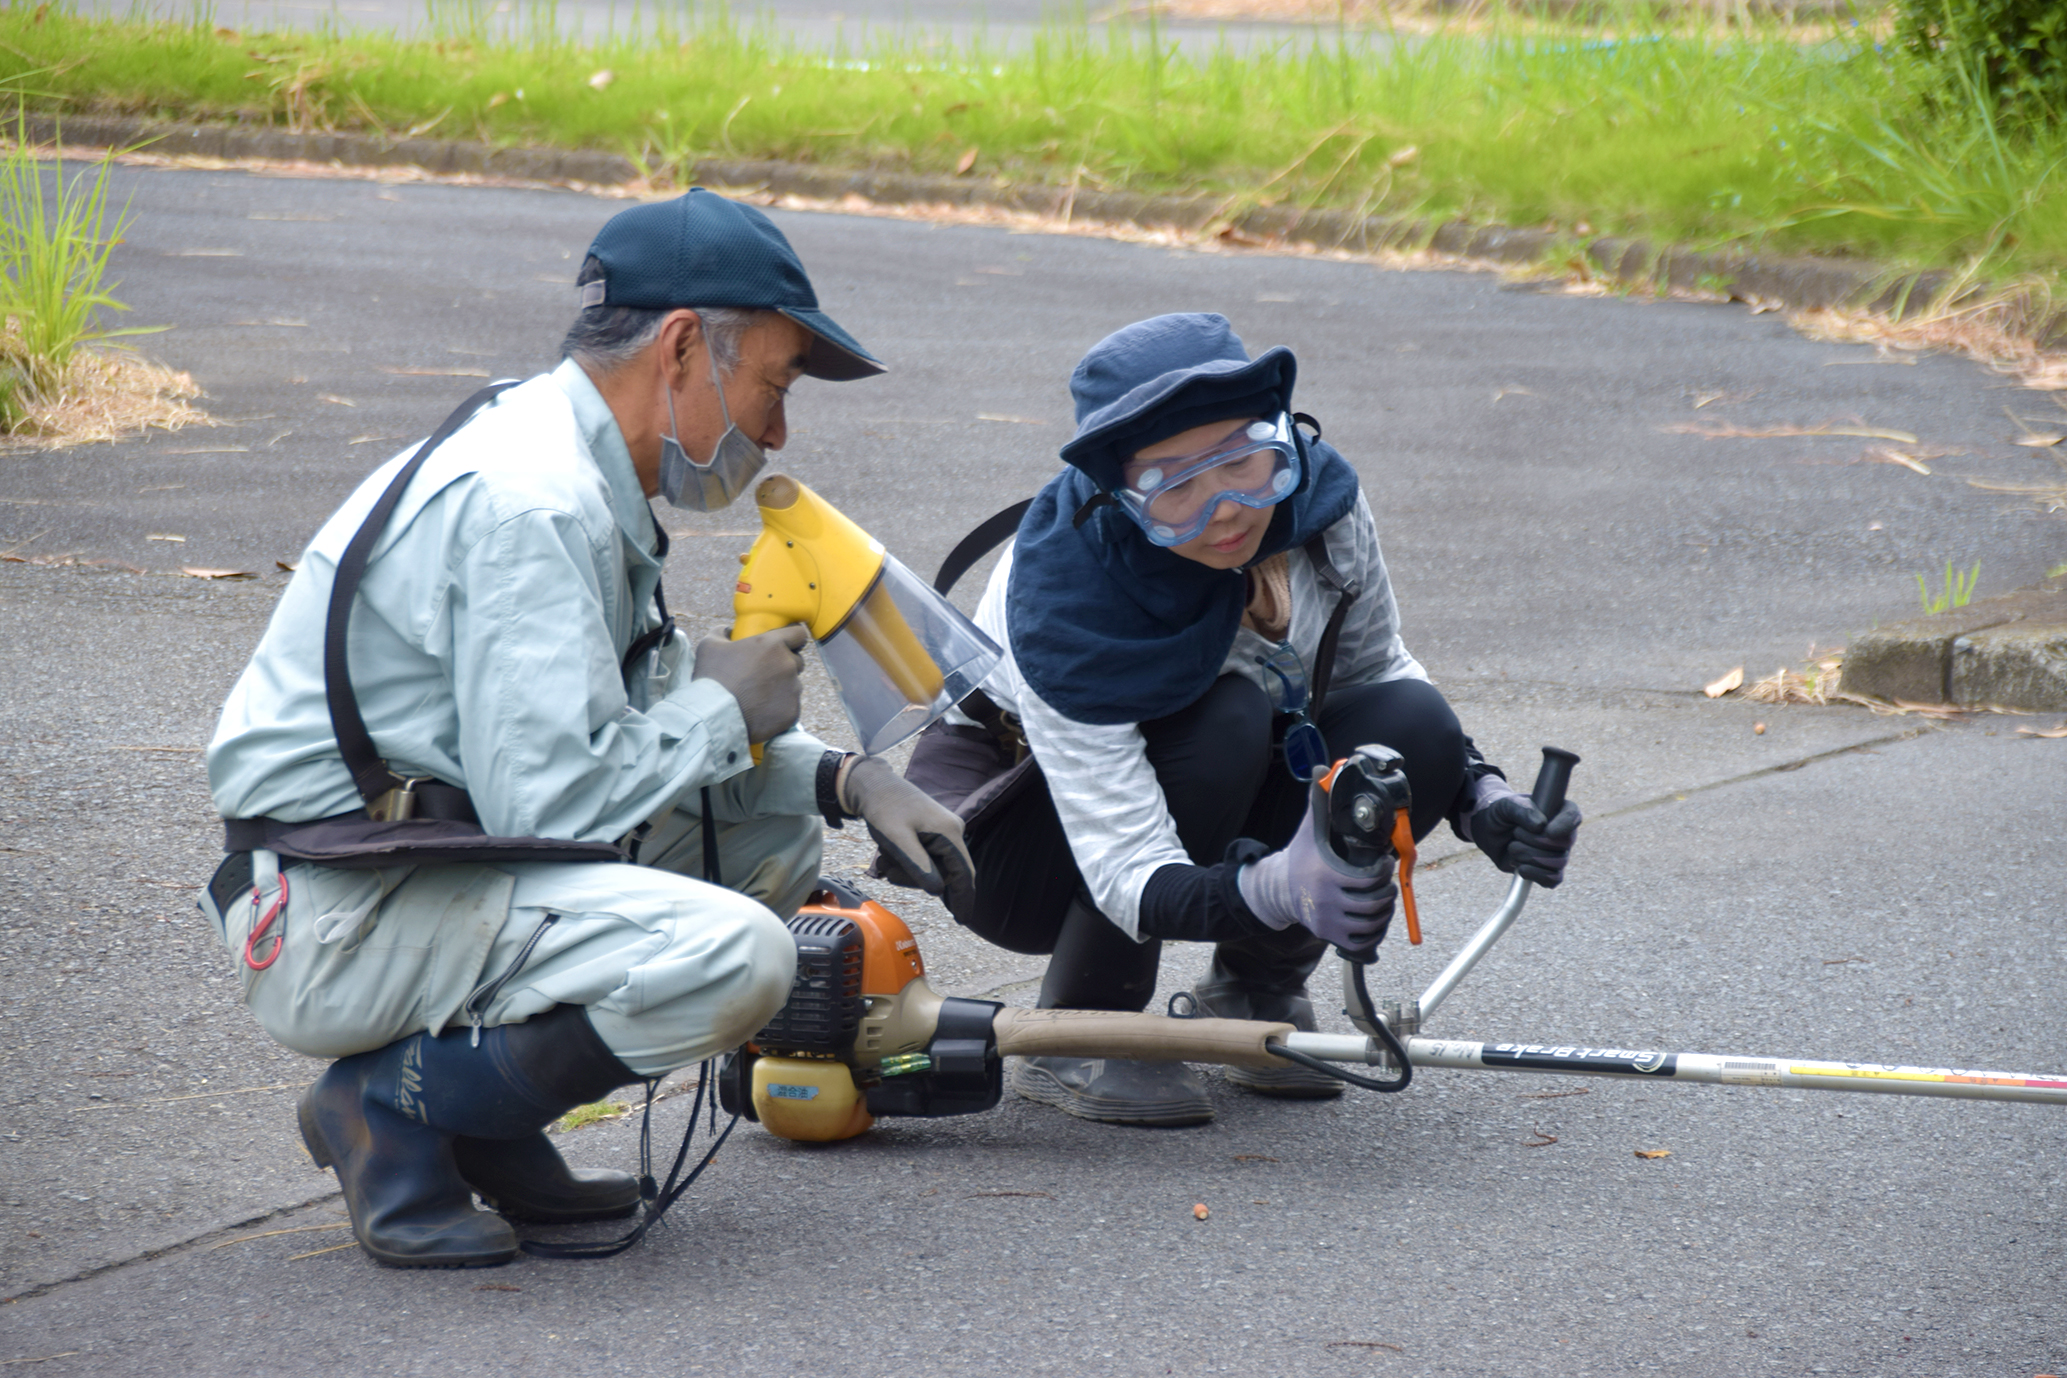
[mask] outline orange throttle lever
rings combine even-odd
[[[1410,943],[1420,946],[1422,939],[1412,881],[1416,852],[1409,807],[1400,807],[1395,810],[1392,834],[1392,845],[1399,858],[1398,880],[1403,911]]]

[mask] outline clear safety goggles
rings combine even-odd
[[[1232,501],[1253,509],[1272,507],[1291,493],[1300,480],[1299,454],[1291,418],[1284,412],[1272,419],[1255,421],[1209,449],[1160,461],[1142,470],[1114,495],[1118,503],[1144,530],[1153,543],[1170,548],[1192,540],[1204,530],[1222,501]]]

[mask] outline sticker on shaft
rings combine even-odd
[[[1566,1072],[1598,1072],[1625,1075],[1671,1077],[1676,1074],[1676,1054],[1654,1051],[1568,1045],[1502,1043],[1485,1045],[1479,1057],[1484,1066]]]

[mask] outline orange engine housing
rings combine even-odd
[[[829,883],[809,899],[789,925],[799,941],[799,967],[790,1002],[748,1047],[751,1065],[749,1093],[757,1119],[778,1136],[800,1141],[833,1142],[863,1134],[875,1122],[849,1064],[861,1013],[872,997],[893,999],[925,975],[923,960],[908,925],[892,911],[856,892]]]
[[[903,919],[882,905],[850,891],[844,895],[832,889],[819,890],[799,909],[800,914],[830,914],[851,920],[863,935],[861,991],[865,995],[895,996],[911,981],[926,974],[916,939]]]

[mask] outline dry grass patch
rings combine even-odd
[[[22,402],[20,417],[0,439],[0,451],[54,450],[118,440],[148,430],[177,431],[189,426],[218,424],[193,403],[203,395],[190,375],[123,352],[81,351],[74,353],[57,388]]]
[[[1755,681],[1742,689],[1741,696],[1754,701],[1775,704],[1800,703],[1822,705],[1836,700],[1858,702],[1855,697],[1841,694],[1842,650],[1825,655],[1814,661],[1803,672],[1781,666],[1772,676]]]
[[[1995,480],[1968,480],[1969,485],[1983,490],[2024,496],[2041,511],[2052,514],[2067,514],[2067,461],[2061,461],[2056,456],[2055,461],[2063,471],[2058,481],[2027,484]]]
[[[2013,282],[1952,304],[1937,304],[1901,318],[1860,310],[1817,308],[1790,313],[1790,325],[1812,340],[1871,344],[1887,353],[1954,353],[1970,358],[2037,391],[2067,391],[2067,352],[2040,343],[2059,325],[2059,311],[2048,283],[2032,278]],[[1966,295],[1967,284],[1960,284],[1944,295],[1952,299]]]
[[[2023,711],[1992,705],[1972,705],[1886,700],[1844,690],[1842,672],[1845,648],[1837,648],[1813,655],[1800,669],[1781,665],[1773,674],[1745,684],[1741,667],[1706,687],[1704,691],[1711,698],[1730,697],[1779,706],[1794,705],[1820,706],[1847,705],[1862,707],[1880,716],[1917,716],[1940,720],[1956,720],[1975,713],[2020,715]]]
[[[1860,310],[1815,309],[1791,313],[1790,325],[1811,339],[1871,344],[1885,353],[1953,353],[1972,359],[2032,390],[2067,394],[2067,351],[2056,346],[2062,327],[2062,312],[2047,282],[2028,278],[1951,305],[1940,304],[1901,320]],[[2063,470],[2059,481],[2030,483],[1971,478],[1966,482],[1980,490],[2024,496],[2042,512],[2067,515],[2067,461],[2054,457]],[[2054,436],[2031,433],[2017,443],[2045,449],[2058,442]],[[1944,295],[1957,298],[1961,290],[1956,287]]]

